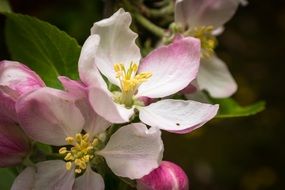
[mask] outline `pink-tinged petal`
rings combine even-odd
[[[200,41],[194,38],[188,37],[176,41],[169,45],[161,47],[157,49],[152,52],[145,58],[142,61],[139,68],[139,72],[151,72],[152,74],[151,78],[150,78],[139,87],[137,96],[146,96],[152,98],[156,98],[165,97],[173,94],[181,90],[187,86],[196,76],[198,71],[200,58]]]
[[[189,188],[189,184],[187,175],[185,173],[182,168],[181,168],[177,165],[171,162],[167,161],[162,161],[159,167],[155,169],[149,174],[138,180],[137,181],[137,189],[140,190],[188,190]]]
[[[19,96],[42,87],[46,85],[44,83],[37,74],[24,65],[18,62],[12,61],[1,61],[0,64],[0,117],[8,118],[16,122],[17,121],[15,107],[15,102]]]
[[[144,124],[140,123],[134,123],[121,128],[112,135],[108,143],[104,149],[97,153],[101,155],[105,158],[108,165],[115,174],[119,176],[126,177],[133,179],[137,179],[142,177],[147,174],[154,169],[158,167],[162,158],[163,152],[163,143],[161,139],[161,131],[157,128],[152,128],[148,129]]]
[[[239,0],[177,0],[175,8],[175,22],[179,23],[183,25],[186,25],[191,28],[191,27],[208,26],[212,26],[216,28],[221,26],[225,24],[233,16],[237,9],[239,4]]]
[[[49,160],[51,161],[46,161],[36,164],[36,170],[34,188],[32,189],[39,190],[72,190],[72,188],[74,184],[75,176],[74,178],[74,173],[75,172],[66,170],[65,163],[64,161],[58,160]]]
[[[28,136],[37,141],[47,144],[58,146],[66,144],[65,138],[69,136],[73,136],[82,130],[84,123],[84,119],[80,111],[75,104],[76,100],[74,97],[63,91],[58,90],[50,88],[41,88],[25,96],[22,96],[16,104],[16,109],[18,114],[18,118],[21,126],[24,130]]]
[[[203,89],[208,91],[212,97],[219,98],[223,98],[228,97],[235,93],[237,89],[237,85],[228,68],[224,62],[216,56],[214,55],[207,59],[203,58],[201,61],[201,66],[200,64],[199,72],[197,78],[198,84],[200,89]]]
[[[97,52],[100,41],[100,37],[97,35],[92,35],[88,37],[88,38],[85,42],[81,50],[81,52],[78,65],[80,78],[83,82],[89,86],[100,86],[106,88],[106,84],[101,75],[95,64],[95,60],[96,52]]]
[[[67,77],[60,76],[59,79],[63,85],[65,90],[76,97],[80,99],[78,100],[77,100],[76,104],[80,110],[85,120],[85,122],[84,127],[85,131],[89,133],[90,137],[92,137],[95,135],[105,131],[111,124],[103,118],[96,113],[91,106],[88,100],[88,90],[86,86],[82,83],[80,81],[76,81],[72,80]]]
[[[157,101],[157,99],[153,99],[148,97],[140,96],[142,97],[138,97],[138,100],[143,103],[144,106],[146,106]]]
[[[189,100],[187,101],[181,100],[177,100],[165,99],[149,105],[149,106],[139,108],[140,113],[139,114],[140,120],[148,125],[160,128],[160,129],[175,133],[180,133],[182,134],[190,132],[200,127],[215,116],[218,110],[218,105],[205,104]]]
[[[2,91],[5,91],[9,89],[9,88],[5,86],[0,86],[0,119],[2,118],[9,119],[9,120],[17,122],[17,119],[15,107],[16,98],[13,98]]]
[[[12,96],[15,96],[16,93],[19,96],[23,94],[42,87],[46,85],[44,83],[41,79],[37,74],[24,65],[18,62],[12,61],[1,61],[0,64],[0,85],[9,87],[12,91],[14,91]]]
[[[0,167],[5,167],[14,166],[21,163],[25,157],[26,157],[29,152],[31,148],[30,143],[27,137],[19,126],[19,125],[11,121],[0,120]]]
[[[74,190],[86,190],[90,189],[91,190],[104,190],[105,188],[104,180],[103,179],[101,175],[93,171],[92,170],[90,167],[88,167],[84,174],[81,176],[77,178],[76,177],[75,183],[73,189]]]
[[[112,123],[125,123],[129,121],[131,116],[134,114],[134,108],[127,109],[124,105],[119,104],[115,103],[112,97],[112,94],[102,89],[98,88],[92,88],[90,89],[89,90],[89,100],[91,105],[95,111],[95,112],[108,121]]]
[[[116,76],[113,66],[118,63],[123,63],[127,69],[131,62],[139,63],[141,57],[140,50],[136,44],[135,41],[138,35],[129,28],[131,23],[131,15],[123,10],[124,9],[120,9],[109,18],[107,18],[95,23],[94,24],[91,30],[91,34],[96,34],[100,36],[100,43],[95,56],[95,62],[97,66],[101,73],[105,75],[113,84],[119,85],[119,82]]]
[[[88,94],[87,87],[87,86],[80,81],[76,81],[64,76],[59,76],[58,78],[59,80],[62,84],[64,88],[64,90],[78,98],[86,98]]]
[[[34,189],[35,178],[36,172],[36,168],[32,167],[28,167],[20,173],[14,181],[12,186],[11,189],[12,190],[30,190]]]

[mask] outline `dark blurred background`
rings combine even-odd
[[[285,152],[283,147],[285,132],[283,109],[285,107],[283,83],[285,75],[285,0],[250,0],[248,7],[240,7],[233,19],[227,24],[225,33],[218,38],[220,42],[217,51],[220,57],[227,62],[239,85],[239,90],[233,97],[245,106],[258,100],[267,100],[267,109],[263,112],[251,117],[228,119],[217,119],[188,135],[176,135],[164,132],[163,136],[165,143],[165,160],[170,160],[182,166],[190,177],[191,189],[196,190],[285,190]],[[63,0],[59,1],[53,0],[12,0],[11,3],[14,11],[31,15],[50,22],[74,37],[82,44],[89,34],[89,30],[93,23],[102,18],[103,4],[100,0]],[[4,39],[4,17],[0,16],[0,60],[9,58]]]

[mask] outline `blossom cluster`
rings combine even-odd
[[[236,91],[237,86],[226,65],[215,55],[216,35],[222,32],[224,24],[232,17],[240,2],[236,0],[218,0],[214,1],[206,0],[197,1],[191,0],[177,0],[175,10],[175,32],[168,39],[168,44],[160,45],[145,57],[141,57],[141,51],[136,43],[138,35],[130,29],[132,18],[130,14],[121,8],[110,17],[94,23],[89,36],[82,47],[78,64],[79,80],[73,80],[65,76],[57,77],[64,89],[49,88],[38,75],[22,63],[14,61],[0,61],[0,167],[8,167],[30,162],[34,143],[37,142],[52,146],[53,152],[57,155],[57,159],[49,159],[30,164],[19,174],[12,187],[13,190],[45,189],[50,190],[55,189],[68,190],[105,189],[104,178],[106,174],[105,164],[116,176],[130,180],[136,180],[136,188],[141,190],[154,189],[169,189],[185,190],[189,188],[188,179],[186,175],[180,167],[168,161],[162,161],[164,148],[160,132],[164,130],[172,133],[183,134],[188,133],[200,127],[217,115],[219,106],[200,102],[194,96],[205,90],[213,97],[229,97]],[[181,100],[173,97],[177,94],[184,94],[185,98]]]

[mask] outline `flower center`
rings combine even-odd
[[[114,65],[114,69],[116,73],[116,77],[120,82],[120,86],[122,93],[117,97],[115,97],[115,101],[116,101],[121,104],[123,104],[127,107],[131,107],[133,104],[133,96],[136,92],[139,86],[144,82],[149,79],[152,75],[150,72],[142,72],[138,74],[137,73],[138,68],[138,64],[131,62],[130,66],[127,70],[124,65],[120,63]]]
[[[63,147],[59,149],[59,154],[64,155],[64,159],[66,162],[66,169],[70,171],[74,164],[75,167],[75,173],[79,174],[86,169],[88,164],[92,159],[94,156],[95,148],[97,144],[98,146],[99,140],[95,137],[91,143],[91,141],[89,137],[89,134],[87,133],[83,135],[81,133],[77,133],[74,137],[68,137],[65,139],[68,144],[72,146],[69,150],[67,147]]]
[[[197,27],[191,28],[188,32],[187,30],[187,34],[196,38],[200,39],[201,43],[202,52],[202,56],[208,58],[206,57],[210,57],[214,52],[214,50],[217,45],[217,41],[216,37],[212,34],[214,28],[212,27],[214,26],[200,26],[202,27]]]

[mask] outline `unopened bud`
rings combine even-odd
[[[15,103],[18,98],[22,95],[27,93],[31,91],[45,86],[44,82],[41,79],[38,75],[26,66],[18,62],[12,61],[0,61],[0,116],[11,119],[17,122],[16,118]]]
[[[177,165],[171,162],[166,161],[162,161],[159,167],[155,169],[149,174],[138,180],[137,181],[137,189],[140,190],[188,190],[189,188],[188,178],[184,171]]]

